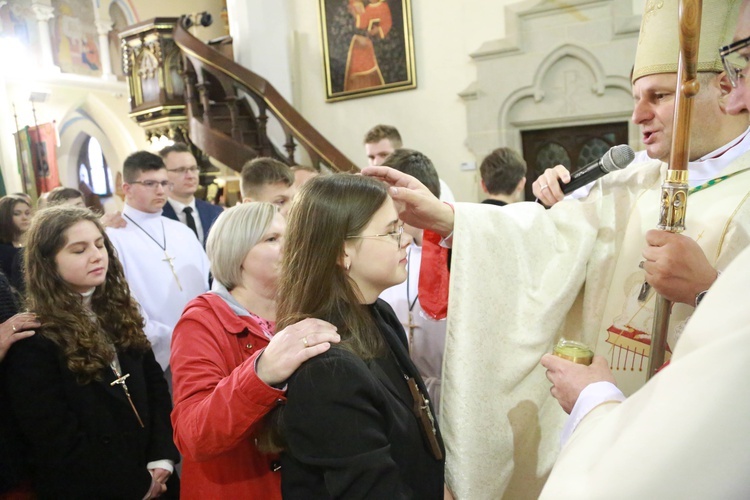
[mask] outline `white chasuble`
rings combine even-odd
[[[596,346],[599,354],[607,355],[614,346],[607,341],[610,326],[620,323],[628,307],[625,300],[643,284],[644,273],[638,267],[645,244],[645,231],[657,226],[658,195],[667,165],[655,160],[602,177],[585,200],[566,200],[547,210],[535,203],[519,203],[500,208],[459,202],[456,212],[440,424],[447,447],[446,478],[458,498],[537,498],[558,453],[560,432],[567,417],[549,391],[550,384],[539,361],[561,336]],[[750,172],[744,172],[689,197],[687,215],[688,234],[698,240],[710,262],[722,270],[750,241],[750,208],[745,196],[750,190]],[[622,355],[620,367],[627,367],[628,375],[641,376],[634,358],[632,347],[626,364]],[[750,153],[734,161],[722,174],[750,167]],[[692,309],[677,314],[674,326],[680,325]],[[643,331],[651,332],[646,320]],[[615,373],[622,378],[624,368]]]
[[[596,354],[607,357],[618,387],[627,397],[645,384],[648,365],[656,295],[654,290],[644,284],[644,271],[638,268],[644,247],[643,236],[659,220],[660,190],[652,188],[642,196],[631,215],[608,294],[607,304],[597,338],[593,343]],[[721,173],[723,177],[737,173],[737,179],[729,179],[703,188],[689,195],[686,216],[686,229],[682,234],[690,237],[698,243],[712,266],[722,272],[740,250],[750,245],[747,222],[750,218],[750,172],[741,172],[750,167],[750,156],[746,155]],[[674,304],[670,318],[667,359],[688,319],[695,309],[692,305]]]
[[[141,307],[145,322],[144,330],[151,343],[156,359],[165,371],[169,365],[169,360],[172,331],[180,317],[185,306],[192,299],[208,290],[209,263],[204,250],[193,232],[181,223],[156,214],[141,212],[125,204],[123,214],[128,225],[123,228],[108,228],[107,233],[116,249],[132,294]]]
[[[603,404],[594,409],[582,420],[561,452],[542,494],[544,499],[665,499],[669,498],[690,499],[750,499],[750,482],[747,476],[750,466],[750,403],[745,386],[750,374],[750,310],[747,303],[750,290],[750,248],[741,253],[717,280],[688,323],[675,349],[671,362],[639,391],[622,403]]]

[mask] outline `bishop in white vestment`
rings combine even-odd
[[[402,217],[405,222],[447,235],[452,230],[453,251],[446,350],[443,368],[441,427],[447,450],[446,479],[458,498],[537,498],[559,451],[559,438],[566,416],[550,393],[550,385],[538,360],[562,337],[590,344],[609,361],[618,384],[628,395],[645,383],[655,291],[644,285],[645,274],[640,265],[646,245],[645,235],[659,221],[660,189],[667,165],[655,159],[600,178],[586,199],[562,201],[549,210],[535,203],[519,203],[500,208],[458,202],[454,214],[432,202],[411,182],[385,170],[365,169],[363,173],[385,177],[408,193],[393,192],[394,200],[408,202]],[[748,122],[720,113],[727,91],[718,76],[705,75],[708,84],[700,98],[701,115],[694,122],[693,158],[704,160],[692,177],[685,236],[696,242],[702,256],[714,270],[722,271],[750,242],[750,154],[744,129]],[[639,44],[634,73],[639,79],[676,71],[676,2],[649,3],[640,35],[649,34],[648,43]],[[736,21],[738,1],[704,0],[699,70],[718,74],[722,67],[717,53]],[[679,303],[673,310],[669,340],[672,350],[694,307]],[[662,120],[662,125],[644,125],[644,142],[664,141],[671,132],[671,123]],[[727,132],[721,125],[730,122],[743,128],[720,142],[711,130]],[[640,57],[643,51],[660,51],[653,57]],[[660,103],[667,98],[658,92],[651,97]],[[639,454],[631,456],[634,467],[640,461]],[[623,471],[624,477],[638,472]]]
[[[750,466],[750,398],[744,396],[744,382],[750,378],[750,310],[746,305],[750,285],[750,249],[745,249],[715,283],[688,323],[669,364],[640,390],[622,403],[600,404],[584,417],[563,449],[544,488],[541,498],[549,499],[720,498],[750,498],[750,482],[747,477]]]

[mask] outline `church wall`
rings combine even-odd
[[[416,58],[417,89],[332,103],[325,103],[324,77],[317,1],[303,0],[288,0],[292,6],[293,67],[294,103],[306,118],[346,154],[362,166],[366,163],[362,141],[365,132],[376,123],[392,124],[400,130],[405,146],[422,151],[433,160],[442,178],[450,185],[459,201],[476,201],[479,197],[478,171],[460,171],[462,162],[480,162],[482,158],[467,147],[468,129],[466,103],[458,96],[477,79],[477,65],[469,56],[487,42],[505,37],[505,8],[512,4],[537,4],[545,2],[502,0],[471,2],[429,2],[422,0],[412,0],[413,27]],[[646,0],[633,0],[633,14],[640,14]],[[509,67],[507,77],[511,79],[513,70]]]
[[[471,124],[467,123],[467,104],[460,96],[477,78],[477,64],[470,56],[487,42],[505,37],[505,7],[519,2],[512,0],[491,0],[431,3],[423,0],[411,0],[416,57],[417,89],[326,104],[317,0],[247,0],[247,4],[266,7],[261,10],[266,28],[243,31],[242,46],[263,46],[262,66],[268,67],[269,80],[281,90],[313,125],[362,167],[365,163],[362,140],[365,131],[376,123],[388,123],[399,127],[407,146],[422,151],[432,158],[442,178],[451,185],[459,201],[475,201],[479,196],[477,171],[460,171],[462,162],[478,162],[482,159],[468,146]],[[102,110],[103,123],[94,123],[113,144],[108,149],[114,158],[107,160],[117,169],[130,150],[145,147],[145,140],[141,131],[127,116],[127,88],[115,82],[97,86],[95,77],[84,83],[51,77],[36,80],[36,86],[53,92],[47,102],[37,105],[38,121],[56,120],[59,126],[64,126],[66,118],[74,117],[81,122],[77,110],[82,104]],[[214,16],[214,26],[198,31],[199,38],[208,39],[223,35],[222,0],[165,0],[157,2],[145,0],[96,1],[101,13],[107,13],[111,3],[118,4],[138,21],[157,16],[176,16],[180,14],[207,10]],[[22,97],[24,86],[16,71],[6,77],[0,76],[0,108],[5,112],[0,124],[0,157],[8,191],[21,188],[15,169],[15,148],[9,136],[16,129],[12,119],[11,102],[19,102],[19,126],[30,125],[27,97]],[[267,27],[275,27],[274,37],[279,43],[263,44],[263,36],[274,30]],[[632,0],[633,13],[640,13],[646,0]],[[72,178],[64,165],[61,160],[61,175],[65,184]],[[58,154],[62,160],[72,156],[72,152],[61,150]],[[274,2],[273,9],[263,2]],[[273,66],[276,54],[280,63]],[[276,7],[277,3],[284,3],[284,8]],[[532,0],[523,3],[545,3]],[[239,0],[227,0],[230,5]]]
[[[125,81],[119,81],[112,75],[102,77],[100,72],[94,76],[62,72],[46,66],[40,41],[40,26],[32,11],[19,1],[21,15],[25,16],[28,46],[21,46],[23,54],[0,54],[0,108],[3,112],[0,122],[0,163],[7,193],[21,190],[20,177],[17,170],[16,147],[12,135],[17,127],[12,115],[14,104],[18,117],[18,127],[35,125],[29,95],[32,90],[46,95],[46,100],[35,104],[38,124],[55,121],[61,137],[57,153],[60,178],[62,185],[77,187],[77,158],[83,135],[90,135],[97,138],[114,177],[119,172],[125,157],[136,150],[148,147],[143,131],[129,117],[128,89]],[[226,34],[222,14],[223,0],[161,0],[157,2],[142,0],[88,0],[96,10],[96,18],[106,23],[109,18],[110,5],[115,4],[122,10],[130,24],[156,17],[176,17],[182,14],[209,11],[215,22],[208,28],[198,28],[195,36],[207,40]],[[35,0],[35,4],[48,5],[54,9],[68,0]],[[54,30],[55,17],[49,23]],[[76,5],[85,0],[76,0]]]

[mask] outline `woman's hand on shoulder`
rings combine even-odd
[[[322,320],[309,318],[289,326],[275,334],[269,344],[258,359],[256,367],[258,376],[262,381],[269,385],[279,385],[288,379],[300,365],[309,359],[325,352],[330,348],[332,343],[338,343],[340,339],[335,326]]]
[[[32,336],[35,332],[33,329],[41,326],[33,313],[18,313],[0,325],[0,362],[2,361],[13,343],[19,340]]]

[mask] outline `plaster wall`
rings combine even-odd
[[[442,178],[449,183],[459,201],[475,201],[479,198],[477,170],[461,171],[460,164],[467,162],[480,163],[487,147],[473,148],[468,140],[475,126],[467,121],[467,105],[459,95],[478,79],[478,64],[469,56],[486,44],[506,37],[506,7],[515,4],[537,4],[560,8],[560,2],[503,0],[435,3],[422,0],[411,0],[416,56],[417,89],[326,104],[318,6],[318,2],[307,0],[282,0],[289,4],[289,36],[292,40],[293,53],[291,57],[293,103],[307,119],[347,155],[362,166],[366,164],[362,139],[366,131],[375,124],[384,123],[396,126],[401,132],[405,146],[422,151],[433,160]],[[509,67],[490,76],[506,85],[521,85],[520,77]],[[601,34],[602,27],[583,25],[579,33],[582,46]],[[631,0],[631,14],[640,14],[646,0]],[[496,135],[491,141],[494,148],[503,145]]]
[[[33,126],[34,120],[29,95],[33,90],[47,95],[46,100],[35,104],[37,122],[41,124],[54,121],[61,137],[57,153],[60,180],[63,185],[77,187],[78,155],[79,149],[86,135],[97,137],[114,177],[121,169],[121,164],[130,153],[148,147],[143,130],[128,117],[129,108],[127,83],[110,79],[59,73],[40,66],[37,62],[39,48],[34,42],[25,61],[5,53],[0,56],[0,110],[4,113],[0,123],[0,160],[7,192],[20,191],[21,183],[17,169],[16,150],[12,135],[17,126],[12,114],[15,105],[18,127]],[[215,22],[208,28],[198,27],[195,34],[204,41],[226,34],[221,15],[224,2],[220,0],[161,0],[157,2],[141,0],[92,0],[99,19],[107,19],[110,5],[116,2],[132,24],[155,17],[176,17],[182,14],[209,11]]]
[[[465,162],[479,162],[493,140],[488,140],[479,148],[475,142],[476,122],[467,118],[466,93],[481,76],[478,62],[470,56],[488,43],[506,38],[506,7],[520,3],[515,0],[491,0],[431,3],[423,0],[412,0],[412,7],[418,89],[333,103],[325,103],[323,65],[317,0],[228,0],[230,14],[233,4],[246,4],[245,16],[250,16],[254,21],[240,19],[238,26],[240,59],[267,79],[292,101],[305,117],[348,156],[365,164],[362,137],[369,128],[378,123],[393,124],[400,129],[406,146],[422,151],[432,158],[442,178],[448,182],[459,201],[475,201],[478,197],[477,171],[462,171],[459,166]],[[115,169],[132,149],[144,146],[143,133],[127,117],[126,89],[114,83],[102,85],[50,78],[34,81],[54,91],[48,102],[37,106],[39,122],[54,118],[62,127],[66,118],[74,116],[83,101],[89,108],[106,109],[95,124],[112,142],[110,163]],[[115,0],[122,6],[129,6],[137,21],[157,16],[170,16],[208,10],[216,21],[210,29],[200,28],[197,35],[206,40],[223,34],[222,0]],[[6,136],[15,129],[7,114],[12,102],[20,101],[23,87],[10,78],[0,93],[0,107],[7,115],[0,123],[0,133]],[[15,155],[11,141],[1,140],[3,171],[9,191],[21,185],[14,177]],[[522,83],[511,69],[490,76],[509,85]],[[560,7],[560,1],[532,0],[523,3]],[[633,14],[639,14],[646,0],[630,0]],[[19,106],[20,126],[30,124],[23,109]],[[61,173],[64,184],[71,176],[61,160]],[[244,47],[252,47],[256,54],[244,59]],[[60,160],[70,157],[73,152],[60,149]],[[96,2],[104,12],[111,2]],[[596,36],[596,32],[588,30],[589,36]],[[499,138],[493,146],[502,145]]]

